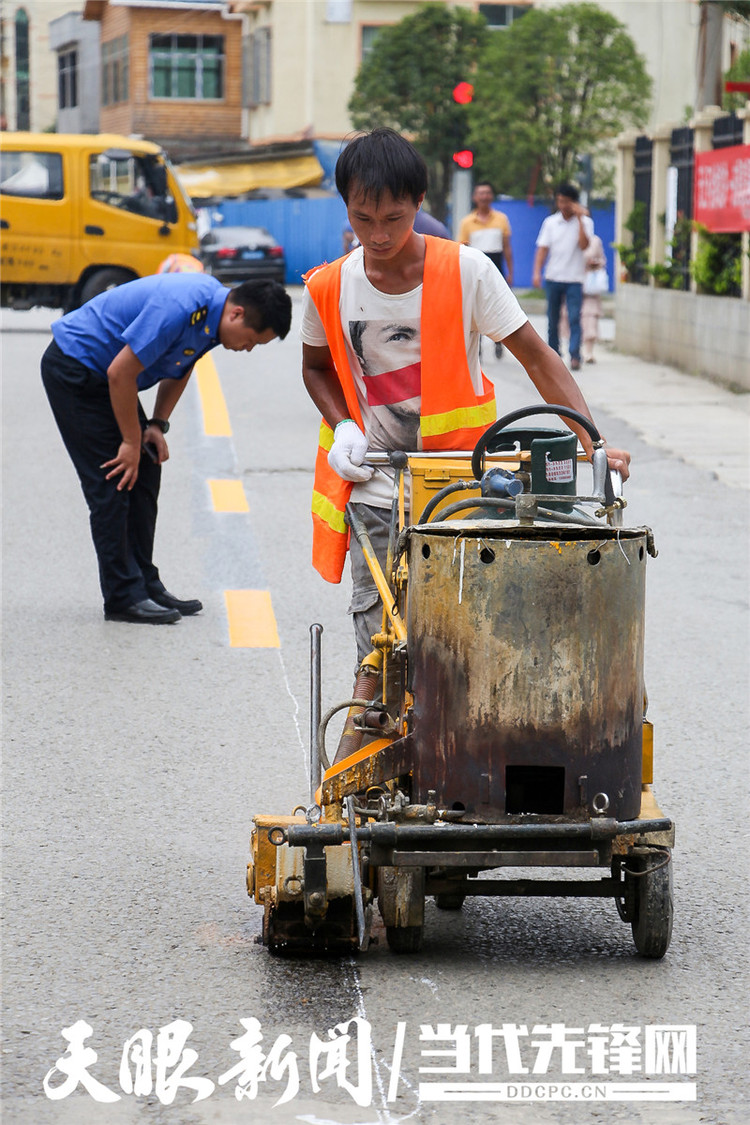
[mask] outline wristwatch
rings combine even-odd
[[[158,418],[152,418],[147,421],[146,425],[147,427],[153,425],[159,428],[164,435],[170,430],[170,423],[166,420]]]

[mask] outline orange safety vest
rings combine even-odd
[[[458,244],[449,240],[427,235],[421,307],[421,435],[424,450],[472,449],[483,432],[496,420],[495,390],[483,374],[483,393],[476,395],[467,361],[462,312],[462,294]],[[316,462],[312,505],[313,525],[313,564],[325,580],[337,584],[341,579],[350,537],[344,511],[354,484],[343,480],[329,467],[327,457],[334,440],[333,429],[322,419]],[[306,274],[304,278],[325,330],[328,343],[351,418],[364,430],[353,377],[348,362],[339,308],[342,258]]]

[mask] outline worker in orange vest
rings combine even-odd
[[[496,418],[495,391],[481,371],[478,345],[482,334],[502,342],[522,364],[545,402],[566,405],[590,417],[584,398],[562,360],[535,332],[500,272],[481,250],[414,232],[414,221],[427,189],[427,168],[417,150],[395,131],[380,127],[349,142],[336,164],[336,185],[347,207],[350,224],[361,245],[344,257],[307,273],[301,328],[304,384],[322,416],[313,498],[313,563],[326,580],[339,583],[350,539],[343,512],[349,500],[366,525],[378,556],[385,559],[393,487],[386,472],[363,465],[367,451],[470,449]],[[370,637],[380,629],[381,607],[377,591],[355,539],[350,541],[354,590],[351,605],[360,662],[371,649]],[[608,451],[609,465],[627,479],[630,454],[613,448]],[[592,450],[590,436],[572,423],[590,457]]]

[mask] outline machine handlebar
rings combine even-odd
[[[503,416],[490,426],[480,437],[473,451],[471,466],[475,479],[481,480],[483,473],[483,457],[489,443],[510,424],[525,417],[538,414],[553,414],[573,420],[583,427],[595,443],[602,441],[598,430],[591,420],[574,409],[554,404],[543,404],[518,409]]]

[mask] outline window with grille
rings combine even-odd
[[[125,35],[102,44],[101,52],[102,70],[102,103],[104,106],[127,101],[129,84],[128,37]]]
[[[16,75],[16,127],[19,131],[30,130],[30,63],[29,40],[29,18],[25,9],[19,8],[15,15],[15,53]]]
[[[376,39],[382,29],[382,25],[362,25],[361,30],[361,58],[363,62],[371,53]]]
[[[218,100],[224,97],[224,37],[215,35],[154,34],[150,38],[150,97],[197,100]]]
[[[478,9],[480,14],[484,15],[490,30],[494,30],[507,28],[516,20],[522,17],[529,9],[529,5],[494,3],[480,3]]]
[[[58,56],[58,92],[59,106],[62,109],[78,107],[78,54],[76,48],[61,52]]]

